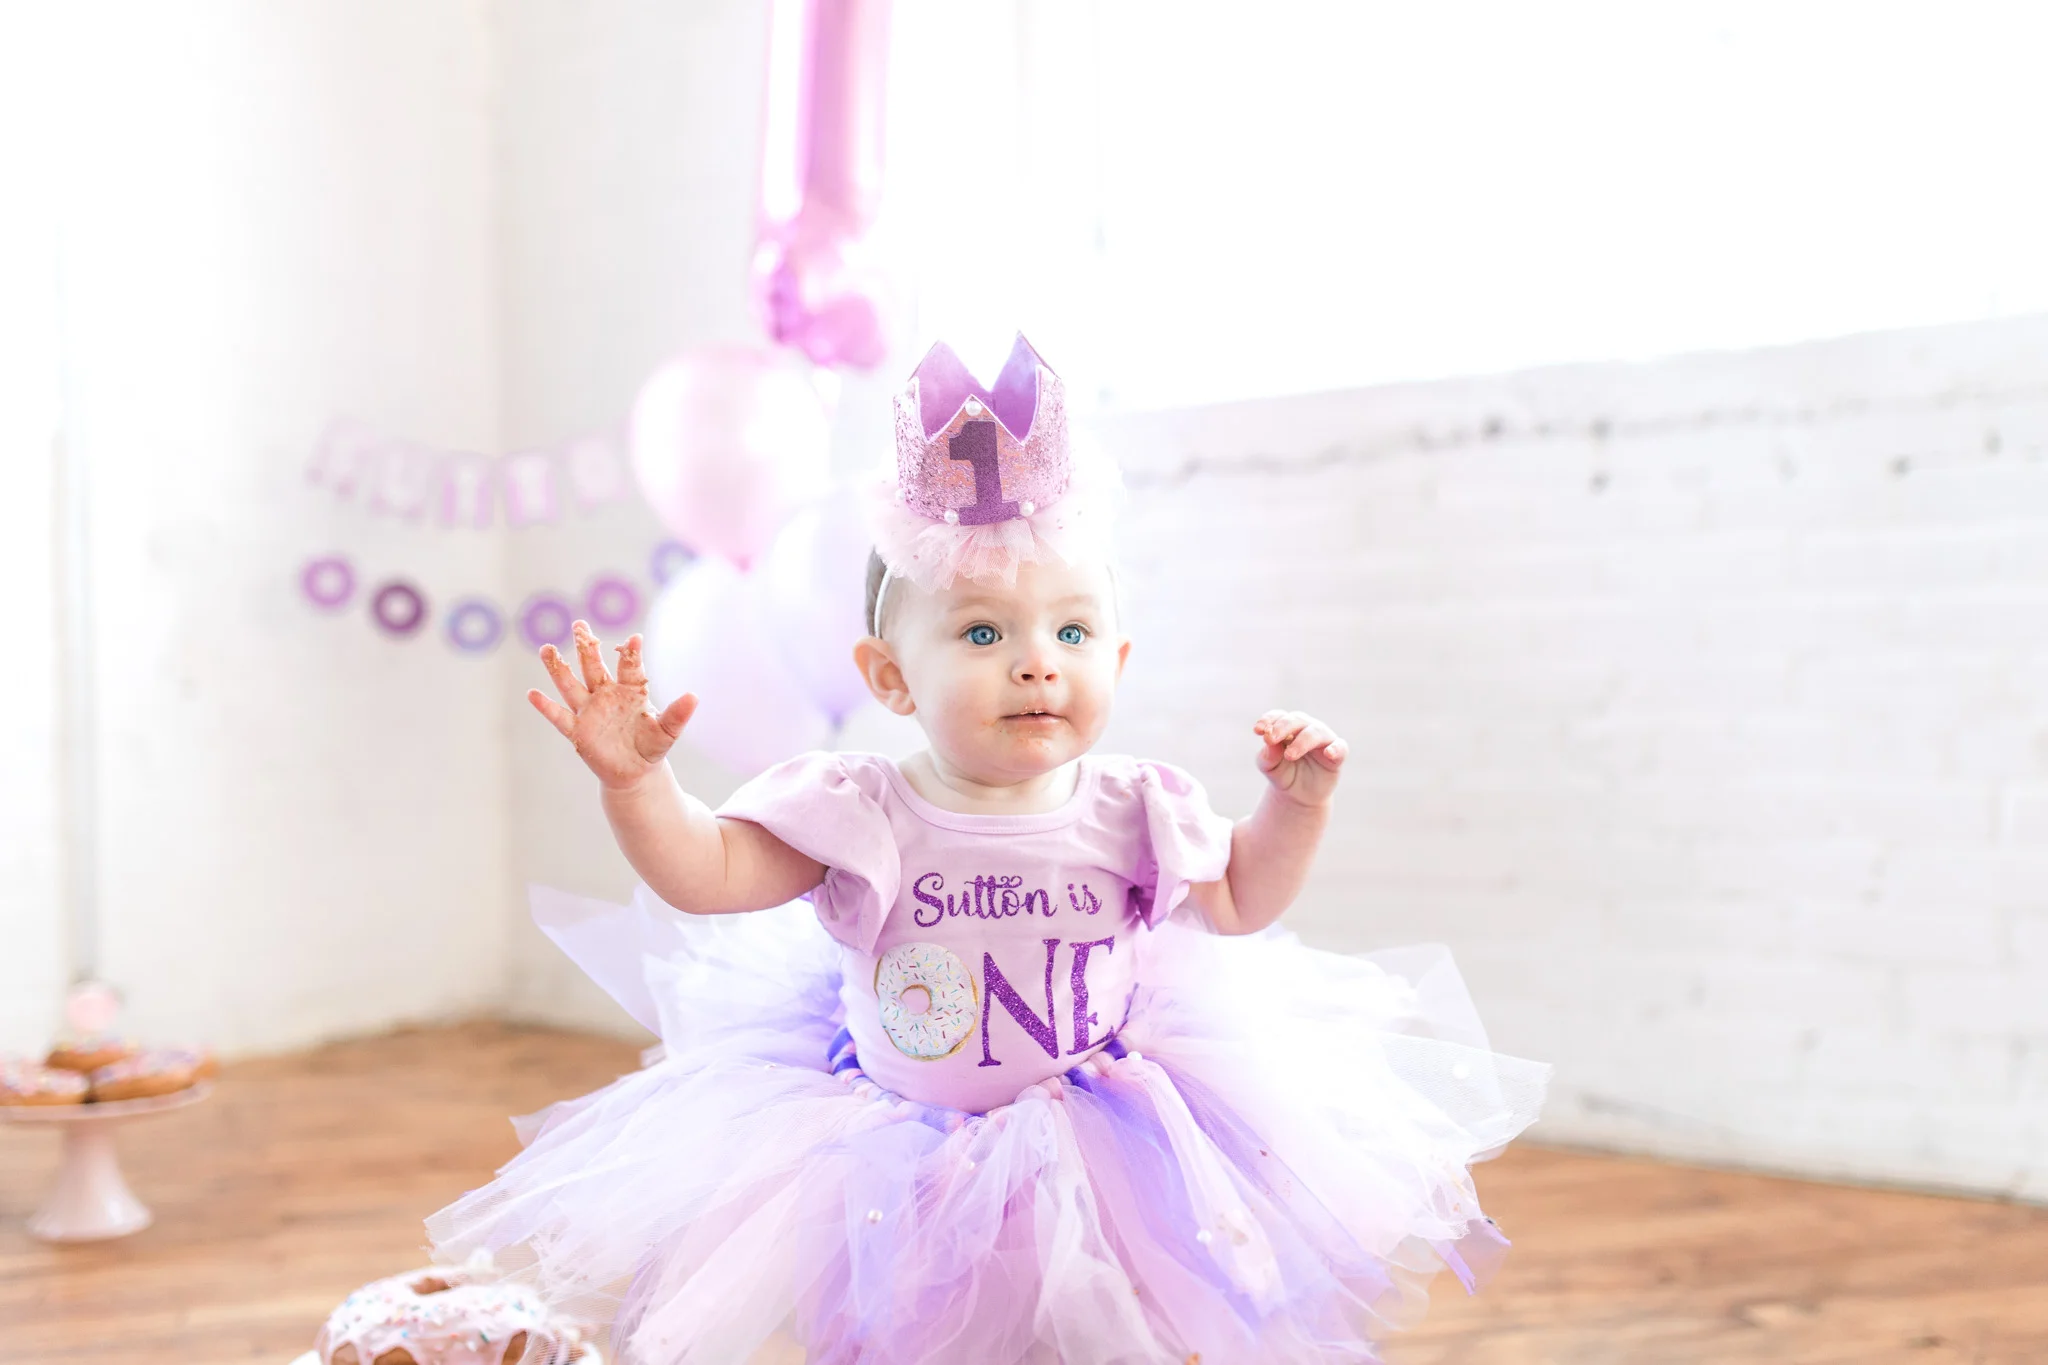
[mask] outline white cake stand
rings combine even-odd
[[[114,1130],[125,1122],[181,1109],[204,1100],[214,1088],[208,1081],[169,1095],[136,1100],[32,1106],[0,1106],[0,1123],[57,1128],[62,1137],[60,1164],[53,1190],[27,1224],[32,1234],[47,1241],[93,1241],[127,1236],[150,1226],[154,1216],[132,1193],[121,1172],[114,1143]]]

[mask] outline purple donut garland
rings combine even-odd
[[[347,559],[339,555],[313,558],[304,565],[300,577],[301,592],[311,604],[324,611],[335,611],[345,607],[353,597],[356,585],[354,569]]]
[[[679,572],[696,558],[695,554],[678,540],[668,539],[660,542],[651,553],[649,565],[650,575],[657,588],[665,587]]]
[[[425,599],[418,589],[404,580],[394,579],[380,586],[372,597],[371,614],[374,623],[385,633],[395,638],[405,638],[417,633],[426,622],[428,611]]]
[[[493,604],[482,598],[468,598],[458,603],[448,614],[444,629],[449,642],[461,651],[468,653],[483,653],[494,649],[501,641],[505,632],[504,617]]]
[[[546,644],[553,644],[560,648],[568,643],[576,616],[571,605],[556,594],[543,592],[533,596],[522,606],[518,618],[521,635],[530,647],[536,649]]]
[[[488,654],[515,632],[535,649],[545,644],[568,645],[576,619],[587,619],[601,630],[618,631],[632,626],[645,613],[647,592],[625,574],[607,571],[596,574],[578,596],[546,590],[531,594],[513,613],[486,596],[461,597],[442,613],[438,628],[452,648],[468,654]],[[332,614],[363,600],[373,626],[388,638],[405,639],[418,635],[433,621],[433,610],[422,586],[400,575],[384,578],[364,597],[357,570],[349,558],[335,554],[310,557],[301,564],[297,585],[309,606]],[[671,577],[696,557],[676,541],[663,541],[651,553],[656,572]]]
[[[601,629],[614,630],[628,626],[640,616],[641,604],[640,593],[632,583],[619,576],[606,574],[593,579],[586,592],[585,609],[590,622]]]

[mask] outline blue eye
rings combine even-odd
[[[1057,637],[1061,642],[1070,646],[1078,646],[1085,642],[1086,636],[1086,629],[1078,624],[1068,624],[1059,631]]]
[[[965,633],[965,638],[972,644],[979,646],[992,645],[1001,637],[993,626],[984,623],[971,626]]]

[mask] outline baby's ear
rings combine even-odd
[[[1129,637],[1124,637],[1119,644],[1117,654],[1117,677],[1119,681],[1128,660],[1131,649],[1132,643]]]
[[[873,696],[893,713],[908,716],[916,711],[901,669],[885,640],[870,635],[857,642],[853,650],[853,660]]]

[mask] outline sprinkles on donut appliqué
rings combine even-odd
[[[979,1003],[975,979],[959,958],[944,946],[928,943],[903,943],[885,952],[876,965],[875,984],[881,1023],[894,1046],[905,1055],[920,1060],[936,1060],[952,1055],[973,1035],[977,1026]]]

